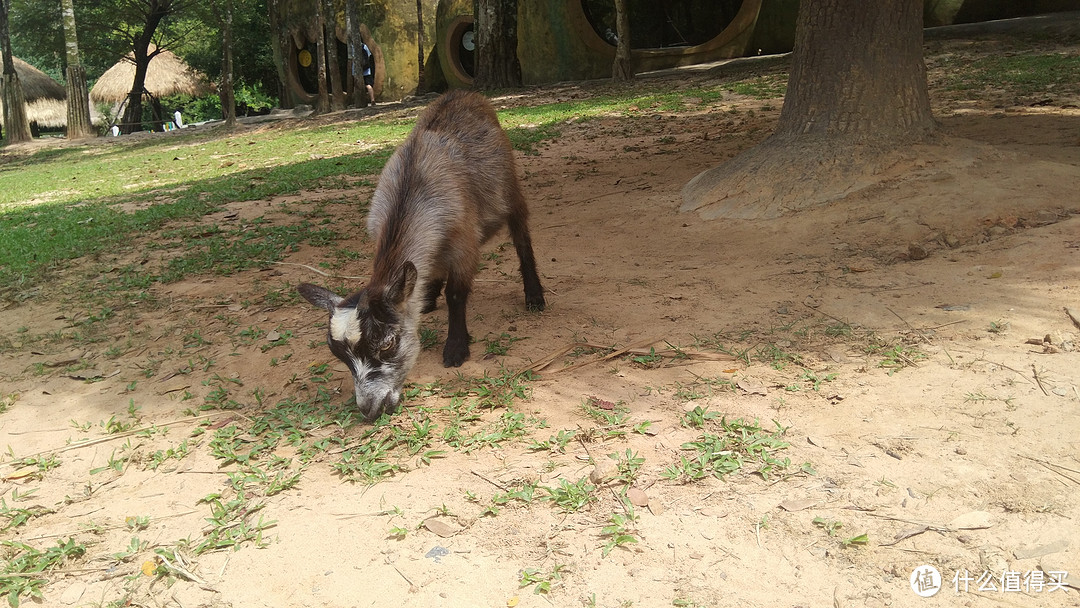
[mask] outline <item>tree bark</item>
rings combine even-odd
[[[416,0],[417,14],[417,35],[418,57],[418,79],[417,94],[422,94],[425,88],[424,79],[425,57],[425,41],[424,26],[423,7],[422,0]]]
[[[26,112],[25,96],[18,75],[15,70],[10,40],[8,13],[10,0],[0,0],[0,52],[3,56],[3,71],[1,85],[3,101],[3,134],[8,144],[32,140],[32,136]]]
[[[223,48],[221,78],[221,83],[219,89],[219,97],[221,104],[223,117],[226,127],[231,128],[236,125],[236,109],[233,62],[233,32],[232,28],[233,16],[233,0],[223,0],[220,10],[219,19],[221,26]]]
[[[634,79],[634,74],[631,62],[630,26],[627,0],[614,0],[616,12],[616,28],[617,44],[615,58],[613,63],[612,74],[613,80],[620,82],[628,81]]]
[[[327,59],[328,87],[330,91],[330,99],[331,109],[335,111],[343,110],[345,106],[345,95],[339,68],[336,29],[336,17],[333,0],[324,0],[323,16],[326,51]]]
[[[65,71],[67,104],[66,119],[66,135],[68,139],[79,139],[95,135],[91,121],[86,73],[80,62],[73,0],[62,0],[62,15],[64,31],[66,55],[66,66]]]
[[[360,21],[357,3],[360,0],[345,0],[346,22],[348,52],[349,54],[351,86],[352,94],[351,107],[356,108],[363,107],[366,93],[365,84],[363,78],[363,65],[362,38],[360,30]]]
[[[682,211],[696,210],[705,218],[766,218],[834,201],[879,182],[881,172],[901,161],[905,147],[930,139],[936,128],[930,107],[925,66],[922,53],[922,0],[803,0],[799,8],[795,44],[787,91],[776,131],[765,141],[728,162],[699,174],[684,187]]]
[[[322,114],[328,112],[330,108],[329,94],[327,83],[326,54],[324,15],[323,3],[319,0],[315,0],[317,33],[316,38],[317,55],[316,59],[318,88],[318,96],[316,106],[316,114]]]
[[[142,98],[147,92],[145,88],[145,82],[149,61],[158,53],[160,48],[150,54],[149,48],[156,30],[161,21],[174,10],[173,0],[145,0],[145,22],[142,32],[134,38],[132,46],[136,69],[133,83],[124,112],[120,129],[122,133],[129,134],[142,129]]]
[[[476,72],[474,80],[475,86],[482,89],[493,89],[519,87],[522,83],[520,64],[517,55],[517,0],[474,0],[476,52]]]

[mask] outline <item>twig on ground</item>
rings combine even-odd
[[[1041,459],[1028,456],[1021,456],[1024,458],[1037,463],[1054,473],[1080,486],[1080,479],[1071,476],[1063,472],[1063,470],[1073,473],[1080,474],[1080,470],[1073,469],[1068,467]]]
[[[354,276],[340,275],[328,273],[312,266],[303,264],[277,261],[273,261],[274,264],[296,266],[301,267],[328,278],[340,278],[354,280],[366,281],[370,277],[364,276]]]
[[[899,319],[912,331],[917,333],[923,341],[930,345],[931,340],[920,330],[911,325],[907,320],[902,317],[897,313],[890,308],[886,306],[885,308],[891,313]]]
[[[599,358],[586,361],[581,361],[559,369],[553,370],[548,374],[568,371],[589,365],[603,362],[626,355],[649,356],[653,355],[668,359],[684,358],[690,360],[717,361],[736,361],[737,357],[724,353],[717,353],[702,351],[671,348],[658,351],[654,349],[647,350],[643,348],[659,342],[663,338],[649,338],[611,352]],[[579,342],[575,342],[548,356],[518,373],[522,373],[526,371],[539,371],[552,364],[555,360],[576,348],[590,348],[600,350],[610,349],[611,347]]]
[[[409,584],[411,588],[418,589],[420,588],[404,574],[397,566],[392,564],[392,566],[399,575]]]
[[[1036,383],[1045,396],[1049,396],[1049,392],[1047,390],[1044,386],[1040,378],[1036,367],[1034,363],[1031,366]]]
[[[485,481],[502,490],[506,492],[510,490],[504,485],[491,479],[486,476],[475,470],[471,470],[472,474],[473,474]]]

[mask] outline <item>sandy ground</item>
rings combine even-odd
[[[473,357],[459,370],[444,370],[437,348],[424,351],[411,378],[420,386],[523,369],[556,355],[511,407],[533,426],[520,438],[472,451],[451,450],[425,464],[417,456],[397,455],[404,469],[375,485],[345,480],[331,466],[359,444],[366,425],[311,427],[303,436],[341,441],[301,467],[297,448],[279,441],[272,451],[301,481],[284,492],[255,496],[242,522],[272,521],[263,542],[186,558],[191,576],[145,577],[139,568],[160,566],[153,549],[200,542],[211,528],[209,496],[235,497],[227,475],[241,466],[213,457],[210,436],[230,424],[241,430],[237,446],[260,441],[250,423],[283,399],[309,400],[319,386],[304,381],[312,364],[330,364],[333,408],[343,408],[351,390],[347,372],[322,345],[325,317],[295,297],[269,302],[263,294],[304,281],[359,285],[361,280],[322,277],[305,267],[334,259],[328,250],[305,246],[281,264],[228,277],[200,277],[155,289],[157,306],[132,305],[111,321],[108,341],[87,346],[62,337],[78,330],[80,319],[55,299],[37,299],[3,309],[0,380],[10,405],[0,417],[4,503],[39,515],[1,537],[42,548],[72,536],[87,552],[48,577],[42,605],[223,606],[1080,606],[1080,330],[1065,310],[1080,311],[1080,115],[1074,99],[1035,105],[1014,98],[965,101],[934,95],[943,136],[873,186],[825,208],[768,222],[712,221],[678,213],[680,189],[692,176],[764,138],[778,117],[779,102],[728,95],[720,108],[670,113],[659,109],[566,124],[559,139],[520,159],[548,310],[525,313],[512,248],[497,236],[469,306]],[[696,408],[785,429],[787,474],[757,475],[753,464],[725,478],[667,479],[663,472],[692,454],[683,444],[722,430],[719,416],[694,429],[685,415]],[[644,460],[637,472],[635,518],[623,527],[636,541],[605,551],[612,515],[626,515],[617,481],[601,480],[589,504],[572,513],[538,497],[485,513],[493,498],[529,482],[552,488],[587,477],[597,463],[628,450]],[[371,196],[369,187],[235,205],[210,221],[292,222],[323,200],[330,218],[359,224],[355,203]],[[411,399],[394,420],[403,429],[454,401],[446,390]],[[684,353],[660,362],[565,351],[576,343]],[[940,570],[942,590],[929,600],[915,594],[908,578],[923,564]],[[626,425],[613,429],[583,413],[585,402],[626,409]],[[263,350],[269,338],[238,339],[238,327],[293,332],[289,345]],[[194,411],[223,384],[242,406],[237,410]],[[12,459],[53,451],[61,465],[43,474]],[[107,434],[110,419],[143,428],[170,423],[167,433]],[[363,255],[335,273],[363,277],[370,242],[344,244]],[[578,432],[562,451],[528,449],[562,430]],[[152,454],[186,442],[191,453],[152,469]],[[505,355],[484,356],[484,338],[517,337]],[[545,98],[572,99],[589,87],[566,86],[542,92]],[[708,85],[713,75],[669,79],[671,87]],[[424,321],[445,336],[444,305]],[[496,424],[508,410],[485,411],[475,425]],[[126,459],[119,472],[107,467],[116,456]],[[135,536],[142,545],[119,560]],[[104,440],[64,450],[69,441]],[[1049,583],[1070,572],[1069,587]]]

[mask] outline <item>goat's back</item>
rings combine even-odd
[[[520,190],[512,148],[490,103],[479,93],[452,91],[437,99],[423,112],[412,132],[387,163],[373,197],[368,220],[368,232],[377,240],[373,277],[393,268],[381,268],[381,263],[392,264],[407,259],[415,263],[422,276],[440,274],[448,264],[464,263],[476,255],[478,248],[505,224],[510,213],[528,214]]]

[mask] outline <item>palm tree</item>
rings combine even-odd
[[[67,101],[67,137],[74,140],[94,135],[91,120],[85,69],[80,62],[73,0],[61,0],[67,62],[65,70]]]

